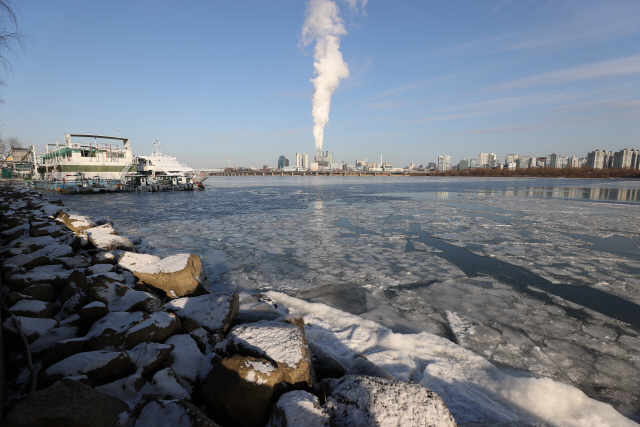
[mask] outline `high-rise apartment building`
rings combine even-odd
[[[468,169],[469,167],[469,161],[466,159],[464,158],[460,160],[459,165],[459,169],[461,170]]]
[[[505,157],[505,162],[506,164],[513,163],[518,163],[521,157],[521,155],[517,154],[507,154]]]
[[[570,158],[569,156],[567,163],[567,167],[575,168],[579,167],[579,163],[580,165],[579,159],[575,156],[571,156]]]
[[[489,153],[480,153],[478,156],[477,166],[480,167],[484,167],[488,166],[489,162]]]
[[[626,149],[626,148],[614,153],[613,158],[614,156],[613,163],[613,168],[631,168],[632,164],[633,152],[634,150]]]
[[[609,168],[613,166],[613,153],[609,151],[603,150],[595,150],[587,154],[587,166],[597,169]]]
[[[296,153],[296,167],[305,169],[309,169],[309,159],[308,154],[304,153]]]
[[[490,153],[488,157],[488,167],[490,168],[494,168],[498,167],[500,163],[499,159],[500,158],[493,153]]]
[[[445,171],[450,170],[451,166],[450,165],[450,156],[444,155],[442,156],[438,156],[438,161],[437,170],[441,171]]]

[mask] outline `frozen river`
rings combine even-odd
[[[232,287],[244,290],[275,290],[312,302],[319,302],[376,322],[402,334],[426,332],[445,337],[483,357],[511,375],[547,377],[576,386],[592,398],[610,403],[629,418],[640,420],[640,181],[553,179],[529,179],[278,177],[213,177],[206,181],[207,191],[75,196],[59,196],[72,211],[113,221],[121,234],[145,238],[158,256],[190,251],[201,256],[214,289]]]

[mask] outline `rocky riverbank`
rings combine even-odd
[[[400,381],[362,356],[356,358],[347,368],[320,346],[306,342],[304,320],[263,294],[238,293],[234,290],[212,294],[198,256],[189,253],[162,258],[142,253],[145,242],[120,236],[110,223],[72,214],[59,203],[25,190],[6,187],[0,189],[0,222],[3,319],[2,328],[5,359],[6,413],[3,426],[157,426],[161,425],[202,426],[322,426],[415,425],[456,426],[455,421],[439,396],[418,384]]]

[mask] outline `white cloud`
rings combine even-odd
[[[636,55],[627,57],[572,67],[515,80],[495,86],[490,89],[510,89],[543,85],[558,84],[590,79],[628,75],[640,73],[640,55]]]

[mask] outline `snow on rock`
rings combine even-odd
[[[192,295],[201,295],[208,292],[209,285],[208,280],[203,268],[199,257],[194,254],[177,254],[153,263],[147,263],[132,271],[136,279],[140,282],[164,292],[171,298],[177,298]]]
[[[47,284],[36,284],[23,289],[20,293],[25,296],[29,296],[33,298],[41,301],[52,302],[55,296],[55,290],[51,285]]]
[[[80,309],[77,314],[81,317],[80,318],[88,324],[92,324],[92,323],[108,314],[110,311],[108,307],[103,303],[99,301],[94,301],[94,302],[87,304]]]
[[[96,264],[94,265],[86,268],[84,272],[88,276],[101,274],[113,272],[115,268],[113,265],[109,264]]]
[[[52,365],[45,370],[46,380],[52,383],[66,377],[84,376],[90,382],[98,381],[104,383],[123,376],[128,372],[131,361],[126,352],[94,351],[90,351],[73,355],[57,363]]]
[[[40,318],[52,318],[58,310],[57,306],[53,303],[36,300],[31,300],[23,299],[11,307],[10,310],[14,315],[20,316]]]
[[[172,352],[176,346],[170,344],[148,343],[145,342],[137,345],[133,349],[126,351],[129,356],[136,367],[136,372],[143,376],[147,375],[162,364]]]
[[[15,239],[7,245],[16,248],[29,248],[33,251],[51,245],[55,245],[56,243],[55,239],[50,236],[45,236],[33,237],[29,235],[23,235]]]
[[[326,408],[330,415],[332,426],[341,427],[348,427],[356,425],[425,426],[430,425],[440,427],[457,427],[456,422],[443,401],[437,394],[417,384],[398,381],[393,381],[372,377],[348,375],[339,379],[331,379],[325,380],[319,385],[327,395]]]
[[[159,400],[150,402],[144,407],[135,423],[134,427],[154,427],[165,426],[188,427],[218,427],[218,425],[208,418],[206,414],[189,402],[184,400],[174,401]]]
[[[190,395],[178,382],[173,371],[169,368],[165,368],[155,373],[150,383],[145,380],[141,377],[140,373],[136,373],[107,384],[97,386],[96,390],[103,394],[115,397],[126,403],[132,410],[143,396],[160,399],[173,400],[190,399]]]
[[[307,339],[332,351],[344,363],[348,363],[352,354],[369,354],[385,350],[400,351],[425,368],[415,372],[412,379],[438,394],[444,401],[458,423],[491,423],[540,424],[540,420],[555,426],[590,427],[603,426],[638,426],[634,422],[623,416],[610,405],[591,399],[575,387],[548,379],[515,377],[501,371],[482,357],[443,338],[424,332],[416,334],[398,334],[372,321],[320,304],[309,303],[279,292],[268,292],[269,296],[305,317]]]
[[[195,387],[205,380],[211,369],[211,365],[210,360],[201,353],[196,343],[192,337],[188,335],[183,334],[181,335],[173,335],[165,341],[165,344],[176,346],[171,355],[173,361],[169,367],[174,371],[179,382],[190,395]]]
[[[173,313],[159,312],[148,314],[138,311],[136,312],[111,312],[93,324],[86,336],[90,347],[95,350],[121,350],[130,349],[143,342],[163,342],[182,328],[180,321]]]
[[[297,390],[283,394],[273,408],[267,427],[283,427],[294,426],[317,427],[329,427],[329,414],[320,406],[318,397],[301,390]]]
[[[82,230],[79,235],[86,238],[92,245],[99,249],[106,251],[112,251],[118,249],[134,252],[135,248],[132,242],[127,238],[123,236],[119,236],[115,229],[109,224],[102,225]]]
[[[19,272],[8,275],[6,283],[12,291],[20,291],[25,288],[37,284],[50,284],[54,286],[59,286],[63,285],[71,274],[71,271],[65,269],[59,265],[48,265],[46,266],[36,267],[27,272]]]
[[[28,254],[22,255],[17,255],[6,261],[4,265],[12,265],[18,267],[22,267],[29,268],[34,263],[36,259],[43,258],[47,258],[50,262],[55,259],[66,257],[73,255],[73,249],[68,245],[55,242],[43,247]]]
[[[96,223],[90,218],[85,216],[77,215],[71,215],[66,212],[62,210],[58,210],[56,214],[54,215],[54,219],[65,224],[68,229],[74,232],[78,232],[87,229],[89,229],[96,226]]]
[[[238,312],[238,294],[234,291],[222,293],[205,295],[194,297],[185,297],[173,300],[169,302],[165,305],[167,309],[175,313],[183,320],[191,320],[206,330],[210,333],[226,333],[235,317]]]
[[[303,383],[310,387],[312,386],[314,377],[309,348],[306,343],[305,337],[299,327],[289,324],[271,321],[263,321],[255,323],[235,326],[228,334],[224,341],[216,346],[216,350],[226,354],[231,354],[235,353],[243,355],[269,359],[277,363],[278,368],[282,370],[284,381],[291,385]]]
[[[37,354],[48,350],[54,346],[57,342],[69,339],[72,339],[76,337],[78,333],[78,329],[76,326],[65,325],[48,330],[44,333],[29,346],[33,354]]]
[[[20,326],[29,343],[33,343],[38,338],[43,335],[48,331],[58,326],[58,322],[56,320],[43,318],[35,318],[16,316],[20,324]],[[19,335],[14,323],[14,319],[11,317],[6,319],[2,326],[5,331],[13,333],[15,335]]]
[[[85,256],[81,255],[77,255],[75,256],[66,258],[61,261],[63,266],[67,269],[82,269],[90,266],[90,259]]]
[[[149,264],[153,264],[158,262],[162,260],[162,258],[157,256],[147,254],[130,252],[124,252],[120,258],[117,263],[118,267],[132,272],[136,271],[145,265]]]
[[[150,313],[164,310],[164,306],[160,300],[150,293],[134,290],[127,286],[110,280],[106,280],[106,276],[101,279],[102,276],[98,276],[93,282],[89,289],[89,295],[90,299],[102,302],[107,305],[110,311],[131,311],[140,309]]]

